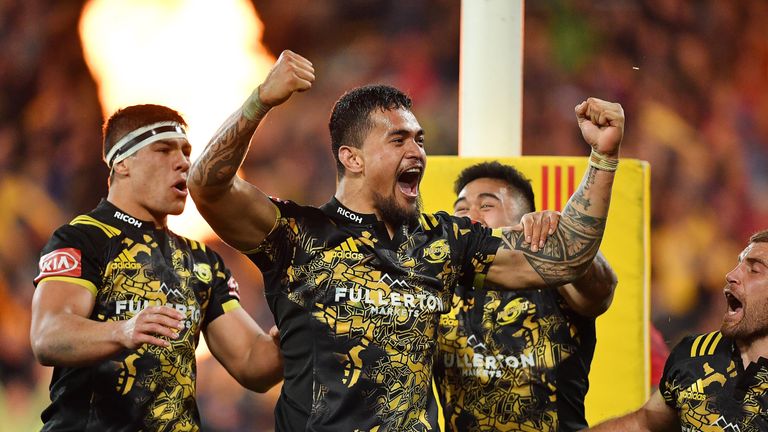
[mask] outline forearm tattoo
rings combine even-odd
[[[233,178],[244,159],[249,147],[249,142],[259,122],[249,120],[243,117],[240,109],[226,120],[216,133],[202,154],[193,165],[191,169],[191,176],[193,181],[198,184],[207,187],[223,185],[227,183]]]
[[[507,249],[514,249],[522,252],[532,267],[548,285],[554,286],[569,282],[583,273],[591,264],[598,251],[606,225],[606,218],[593,216],[584,212],[592,206],[591,200],[583,193],[592,182],[594,177],[590,175],[585,185],[576,192],[564,209],[557,229],[554,234],[548,237],[543,248],[536,252],[532,252],[529,244],[525,244],[524,232],[506,229],[502,230],[503,243],[501,247]]]

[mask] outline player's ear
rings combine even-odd
[[[128,158],[114,164],[112,170],[115,175],[120,176],[127,176],[129,173],[129,164],[126,162],[131,158]]]
[[[349,146],[341,146],[339,149],[339,159],[341,163],[345,168],[346,171],[352,173],[362,173],[364,166],[364,161],[360,149]]]

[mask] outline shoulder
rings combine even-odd
[[[111,223],[110,220],[100,216],[97,212],[78,215],[67,224],[58,229],[63,232],[75,234],[75,233],[97,239],[100,238],[108,239],[120,236],[122,233],[121,229],[115,224]]]
[[[692,362],[709,361],[714,357],[726,355],[729,359],[730,356],[732,344],[730,339],[723,336],[720,331],[706,333],[688,336],[684,338],[673,348],[667,361],[668,367],[685,364]]]
[[[76,216],[67,224],[61,226],[55,230],[48,245],[47,249],[54,248],[58,245],[65,245],[94,246],[108,241],[113,238],[119,237],[122,233],[120,229],[104,220],[93,213],[88,213]]]
[[[454,231],[458,234],[465,233],[472,230],[491,231],[491,229],[483,226],[479,222],[473,221],[467,217],[459,217],[451,215],[444,211],[440,211],[435,213],[422,213],[419,219],[419,223],[424,230],[430,230],[438,228]]]
[[[292,219],[321,220],[326,220],[330,219],[321,208],[307,205],[301,205],[295,202],[270,196],[269,199],[275,206],[278,212],[277,217],[278,220]]]

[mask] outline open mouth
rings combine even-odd
[[[743,305],[741,301],[729,291],[725,291],[725,296],[727,304],[727,313],[730,315],[735,315],[743,310]]]
[[[187,189],[187,185],[185,180],[180,180],[180,181],[174,184],[173,187],[177,190],[183,193],[186,193]]]
[[[412,197],[417,197],[419,184],[423,170],[421,167],[413,167],[402,172],[397,179],[398,188],[407,196]]]

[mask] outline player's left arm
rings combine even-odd
[[[571,284],[567,284],[558,288],[560,293],[576,313],[588,317],[596,317],[606,312],[613,299],[616,286],[618,282],[617,275],[599,250],[597,255],[585,274]]]
[[[206,342],[212,354],[239,383],[248,389],[258,392],[265,392],[281,381],[283,377],[282,357],[279,348],[279,335],[274,327],[268,335],[251,317],[241,306],[221,315],[212,321],[204,330]]]

